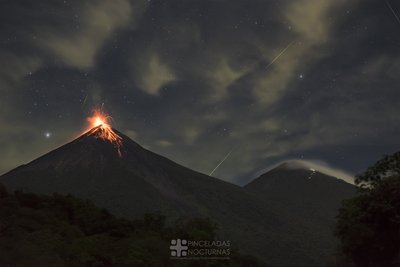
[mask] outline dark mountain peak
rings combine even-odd
[[[95,172],[99,172],[109,165],[116,164],[120,165],[132,158],[144,157],[145,149],[125,135],[108,125],[98,125],[80,135],[75,139],[49,152],[26,164],[20,166],[3,175],[6,176],[12,173],[24,172],[34,170],[51,170],[59,172],[69,171],[75,168],[90,168]]]
[[[354,184],[354,179],[352,175],[342,170],[333,168],[325,164],[316,161],[300,160],[289,160],[279,164],[274,167],[269,169],[260,175],[259,178],[254,180],[255,181],[261,178],[265,178],[273,176],[280,177],[285,177],[304,178],[310,179],[314,177],[318,177],[321,179],[327,179],[342,180],[347,183]]]
[[[342,200],[354,196],[356,190],[355,186],[333,176],[334,173],[319,165],[301,161],[289,161],[281,164],[255,179],[245,186],[246,189],[256,195],[266,203],[273,203],[276,207],[298,216],[314,222],[317,227],[324,225],[330,227],[334,224],[336,214]]]
[[[265,196],[264,198],[292,205],[294,203],[296,207],[300,203],[307,203],[304,207],[305,210],[308,205],[320,205],[324,201],[333,207],[339,207],[340,200],[353,195],[355,191],[355,186],[332,175],[334,173],[325,167],[312,162],[294,160],[283,163],[261,175],[245,186],[246,189],[259,195]]]

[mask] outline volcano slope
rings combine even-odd
[[[318,229],[325,226],[316,226],[313,221],[298,215],[275,201],[265,201],[255,192],[194,171],[177,164],[170,160],[145,149],[123,134],[114,129],[112,130],[121,138],[117,148],[115,143],[103,138],[104,134],[102,126],[98,126],[90,130],[68,144],[64,145],[25,165],[20,166],[0,177],[0,182],[5,184],[9,190],[22,190],[28,192],[50,194],[54,192],[73,195],[82,198],[89,199],[99,206],[108,209],[116,215],[131,218],[138,218],[147,212],[160,212],[171,218],[184,217],[208,217],[219,225],[219,239],[227,239],[243,253],[255,255],[272,266],[324,266],[329,257],[333,253],[332,242],[333,236],[320,235]]]

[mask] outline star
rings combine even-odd
[[[303,79],[304,78],[304,74],[299,74],[298,77],[299,79]]]
[[[45,135],[45,138],[49,139],[52,135],[50,132],[45,132],[44,137]]]

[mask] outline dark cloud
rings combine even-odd
[[[85,128],[85,119],[94,106],[104,103],[106,109],[114,118],[114,125],[143,145],[191,168],[208,173],[232,150],[231,155],[214,174],[226,180],[244,184],[259,171],[282,160],[297,158],[323,161],[353,173],[361,170],[385,153],[390,153],[398,149],[397,139],[399,132],[398,84],[400,67],[400,46],[399,24],[384,2],[374,1],[315,0],[285,1],[241,1],[209,0],[133,1],[125,0],[67,1],[3,1],[0,13],[0,58],[3,64],[0,73],[0,146],[2,150],[0,172],[4,172],[74,138]],[[400,11],[400,6],[391,1],[393,8]],[[45,132],[52,132],[51,138],[45,138]]]

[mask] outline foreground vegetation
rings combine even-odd
[[[177,221],[169,227],[165,222],[165,217],[159,214],[148,214],[139,220],[128,220],[115,217],[106,210],[95,207],[91,202],[81,200],[71,196],[64,196],[57,194],[50,196],[32,194],[20,192],[8,193],[4,187],[0,184],[0,266],[24,267],[49,266],[72,266],[76,267],[83,266],[190,266],[262,266],[254,257],[240,255],[237,251],[233,251],[230,260],[187,260],[183,261],[171,260],[169,247],[171,239],[182,238],[193,240],[214,240],[216,236],[216,226],[207,219],[196,218]]]
[[[341,244],[339,253],[338,266],[358,266],[362,267],[377,266],[391,267],[400,266],[400,152],[385,157],[367,170],[364,174],[358,176],[356,181],[359,186],[359,191],[358,196],[352,199],[345,201],[339,212],[336,230],[336,235],[340,238]]]

